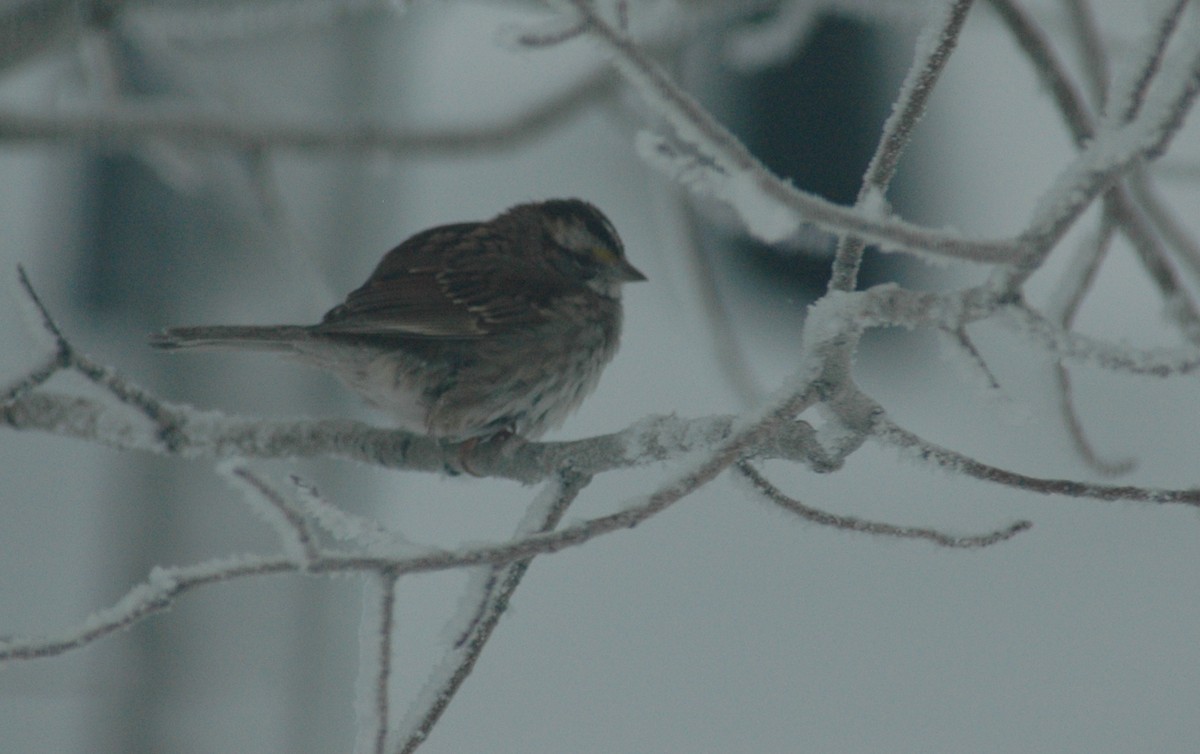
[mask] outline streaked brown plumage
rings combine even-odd
[[[622,316],[621,285],[646,278],[626,260],[617,231],[597,208],[576,198],[519,205],[489,221],[439,226],[414,235],[386,254],[366,282],[314,325],[174,327],[152,337],[152,345],[163,349],[224,348],[276,351],[332,372],[369,402],[391,413],[403,428],[457,441],[508,432],[532,439],[558,424],[590,393],[618,345]]]

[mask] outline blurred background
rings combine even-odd
[[[161,354],[146,347],[148,332],[180,324],[312,322],[365,278],[384,251],[429,225],[488,218],[517,202],[579,195],[605,209],[649,283],[627,288],[624,345],[594,394],[553,439],[616,431],[649,414],[707,415],[745,410],[794,370],[805,307],[823,292],[833,242],[813,229],[775,248],[753,241],[724,207],[689,197],[635,155],[635,134],[661,126],[586,40],[535,50],[513,45],[514,30],[547,24],[540,5],[514,2],[430,3],[70,3],[5,0],[0,9],[0,276],[12,283],[19,262],[77,348],[170,400],[241,416],[347,416],[387,424],[326,376],[255,354]],[[422,752],[822,751],[1190,751],[1200,736],[1196,515],[1189,510],[1036,498],[931,471],[871,444],[824,478],[775,462],[763,469],[791,495],[833,512],[973,534],[1030,517],[1035,529],[1011,542],[975,553],[848,534],[796,522],[723,478],[641,527],[537,560],[474,672]],[[73,654],[0,667],[0,740],[9,752],[335,752],[352,747],[363,587],[359,580],[285,576],[222,585],[188,595],[172,610]],[[711,3],[630,3],[632,32],[773,170],[838,203],[852,202],[927,12],[926,3]],[[117,600],[155,567],[279,548],[274,536],[204,462],[139,455],[36,434],[0,432],[0,635],[56,634]],[[1074,149],[1046,95],[995,16],[976,8],[888,199],[903,218],[987,237],[1018,233]],[[904,425],[938,443],[1035,476],[1097,478],[1074,454],[1058,408],[1051,359],[1012,331],[986,322],[971,332],[1004,394],[984,394],[928,333],[871,333],[857,363],[859,382]],[[389,472],[335,461],[254,463],[277,480],[298,473],[340,507],[375,518],[412,540],[446,547],[508,537],[535,491],[505,482]],[[1123,482],[1164,487],[1196,485],[1197,387],[1188,379],[1151,380],[1073,369],[1083,424],[1101,456],[1139,461]],[[87,137],[80,113],[204,114],[272,133],[272,126],[373,127],[436,136],[375,150]],[[465,574],[405,578],[398,597],[395,695],[411,700],[442,656]],[[1081,331],[1143,345],[1179,344],[1130,249],[1117,245],[1080,316]],[[983,279],[986,269],[921,265],[896,256],[870,254],[861,280],[940,289]],[[13,380],[42,355],[11,284],[0,302],[0,377]],[[1198,142],[1194,124],[1181,133],[1160,178],[1168,202],[1196,227]],[[651,467],[597,479],[569,514],[576,520],[610,511],[672,470]],[[1127,51],[1147,26],[1142,9],[1114,1],[1093,3],[1114,56]],[[1027,3],[1052,33],[1064,34],[1067,2]],[[1067,260],[1060,252],[1029,287],[1034,297],[1051,289]],[[89,391],[82,381],[58,376],[51,389]]]

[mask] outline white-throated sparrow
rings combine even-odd
[[[556,199],[516,206],[488,221],[439,226],[416,234],[386,254],[366,282],[314,325],[216,326],[172,328],[151,337],[155,348],[229,348],[280,352],[333,373],[372,404],[392,414],[404,429],[456,441],[510,432],[530,439],[557,425],[594,389],[601,371],[616,352],[622,320],[621,284],[646,278],[624,258],[623,246],[611,222],[594,205],[578,199]]]

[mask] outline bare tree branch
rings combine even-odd
[[[1167,45],[1171,38],[1178,28],[1181,15],[1189,0],[1172,0],[1155,26],[1149,51],[1124,88],[1115,92],[1113,105],[1118,109],[1117,116],[1121,122],[1129,123],[1136,117],[1144,102],[1151,83],[1161,68]]]
[[[736,182],[735,206],[747,211],[747,204],[775,204],[784,212],[795,213],[797,227],[801,218],[830,230],[852,233],[885,246],[984,263],[1015,262],[1019,257],[1018,244],[1012,241],[977,241],[953,234],[919,228],[896,220],[881,220],[798,190],[772,174],[729,132],[710,115],[689,95],[674,84],[662,68],[628,37],[602,19],[587,0],[561,0],[585,21],[590,35],[603,43],[613,56],[613,64],[671,124],[682,140],[696,148]]]
[[[954,536],[931,528],[907,527],[871,521],[852,516],[837,515],[808,506],[796,499],[786,495],[768,480],[749,463],[743,461],[736,464],[737,471],[752,484],[755,491],[777,505],[811,522],[838,529],[880,536],[926,540],[940,546],[951,548],[983,548],[1007,540],[1032,527],[1032,522],[1022,520],[1001,529],[981,535],[965,536]]]
[[[1105,501],[1122,501],[1161,504],[1180,504],[1195,507],[1200,505],[1200,488],[1178,489],[1158,489],[1133,486],[1101,485],[1071,480],[1034,477],[987,464],[951,450],[931,443],[886,419],[880,419],[875,436],[886,443],[902,449],[908,457],[981,480],[1033,493]]]
[[[1104,50],[1090,0],[1066,0],[1066,5],[1080,48],[1083,69],[1093,97],[1093,103],[1098,110],[1103,110],[1107,107],[1109,78],[1108,58]]]
[[[198,111],[193,107],[143,104],[126,101],[112,107],[37,113],[12,108],[0,110],[0,140],[12,142],[25,140],[62,141],[94,145],[135,146],[150,138],[246,150],[272,149],[308,152],[462,154],[511,148],[536,139],[579,112],[583,104],[597,101],[613,90],[613,74],[596,70],[559,92],[509,118],[475,126],[440,125],[426,129],[406,129],[364,121],[297,124],[294,120],[278,121],[257,120],[244,113],[222,113]]]
[[[938,80],[955,47],[974,0],[949,0],[941,10],[941,16],[928,24],[917,43],[917,57],[907,73],[891,115],[883,127],[883,133],[859,191],[855,207],[864,208],[871,201],[882,200],[895,173],[896,168],[917,124],[921,119]],[[842,234],[835,255],[829,289],[846,291],[855,290],[865,242],[860,237]]]
[[[375,682],[375,707],[376,726],[374,744],[374,754],[385,754],[388,750],[387,744],[390,728],[390,689],[392,662],[395,614],[396,591],[398,583],[398,574],[385,570],[380,576],[378,585],[380,594],[379,623],[377,631],[378,647],[378,664]]]
[[[37,659],[54,656],[78,649],[118,631],[127,629],[152,615],[168,610],[177,598],[196,588],[246,577],[274,574],[298,570],[298,564],[287,558],[242,558],[238,559],[219,559],[184,568],[161,568],[153,570],[147,582],[134,588],[113,606],[95,612],[80,625],[56,635],[32,638],[6,637],[0,641],[0,661]]]
[[[977,549],[1008,540],[1032,525],[1026,520],[974,536],[872,521],[814,508],[783,492],[752,464],[768,459],[788,460],[816,473],[834,472],[870,438],[928,466],[1028,493],[1094,500],[1200,507],[1200,490],[1110,485],[1026,475],[938,445],[902,426],[855,382],[855,362],[863,335],[883,327],[917,328],[942,335],[989,387],[1000,384],[967,327],[983,320],[1006,324],[1055,359],[1063,417],[1079,454],[1097,471],[1116,474],[1127,467],[1098,457],[1084,431],[1064,364],[1086,364],[1116,373],[1164,377],[1200,372],[1200,313],[1175,266],[1200,270],[1200,249],[1157,193],[1143,165],[1169,148],[1200,93],[1200,39],[1195,12],[1182,0],[1158,3],[1153,26],[1110,85],[1104,69],[1119,57],[1108,49],[1087,0],[1066,0],[1069,28],[1055,37],[1015,0],[989,0],[1048,90],[1075,146],[1030,217],[1011,237],[981,240],[908,223],[888,215],[885,193],[972,8],[971,0],[944,0],[925,30],[854,207],[839,206],[797,189],[771,171],[669,75],[657,57],[664,48],[634,40],[629,4],[555,0],[562,17],[516,38],[517,45],[544,49],[586,36],[606,51],[617,74],[591,67],[569,87],[514,115],[483,125],[437,130],[391,128],[368,122],[295,124],[247,120],[244,115],[148,105],[37,115],[0,109],[0,138],[144,147],[148,140],[267,150],[460,154],[521,144],[615,90],[619,77],[629,83],[667,127],[658,135],[639,135],[635,148],[679,183],[733,206],[752,233],[773,243],[787,240],[804,220],[841,236],[827,295],[808,308],[792,373],[774,393],[743,416],[649,417],[617,433],[569,442],[541,443],[512,438],[461,446],[347,420],[267,421],[200,411],[170,402],[87,356],[65,336],[21,269],[17,277],[38,321],[46,352],[0,392],[0,427],[45,432],[121,449],[200,459],[221,459],[248,503],[274,526],[281,554],[218,559],[154,571],[117,602],[58,634],[0,639],[0,661],[41,658],[73,651],[164,611],[192,589],[254,576],[356,574],[379,588],[368,595],[370,653],[365,652],[359,681],[367,685],[359,745],[370,751],[413,751],[429,737],[480,657],[533,559],[644,523],[707,485],[730,467],[760,497],[822,527]],[[364,518],[340,510],[302,481],[283,489],[245,465],[245,459],[333,456],[390,468],[442,473],[462,467],[467,452],[473,474],[543,484],[516,531],[505,539],[448,549],[416,545]],[[403,576],[472,568],[469,606],[453,624],[456,639],[402,722],[394,714],[397,585]],[[1111,242],[1126,237],[1191,348],[1138,348],[1073,332],[1075,316],[1106,263]],[[940,292],[915,291],[894,283],[856,292],[858,267],[866,243],[941,260],[954,258],[992,266],[985,284]],[[664,480],[612,505],[606,513],[562,526],[563,514],[597,473],[665,462],[673,463]],[[18,63],[59,40],[68,12],[58,4],[28,2],[0,19],[0,28],[30,29],[30,38],[0,57],[0,65]],[[1079,249],[1048,301],[1038,308],[1025,286],[1098,198],[1099,232]],[[1075,36],[1090,70],[1082,87],[1063,65],[1062,33]],[[81,375],[88,382],[75,394],[47,389],[59,372]],[[705,12],[745,18],[745,7]]]
[[[1069,331],[1085,296],[1090,290],[1103,262],[1106,258],[1114,235],[1113,223],[1102,221],[1101,231],[1081,244],[1047,308],[1047,319],[1053,318],[1064,331]],[[1076,451],[1084,462],[1101,474],[1116,476],[1132,470],[1135,464],[1132,460],[1108,461],[1100,457],[1087,436],[1074,402],[1070,374],[1061,360],[1056,360],[1054,366],[1060,409],[1069,434]]]
[[[266,502],[267,510],[276,513],[275,517],[267,516],[263,518],[278,518],[270,522],[278,532],[282,541],[282,549],[290,556],[304,562],[313,562],[320,557],[319,545],[302,511],[277,488],[261,476],[242,463],[236,463],[227,469],[227,474],[231,480],[243,485],[250,507],[256,510],[260,509],[259,501]]]
[[[418,700],[424,703],[417,706],[398,729],[404,741],[398,750],[404,754],[412,753],[425,741],[472,671],[533,560],[525,559],[504,565],[490,567],[482,575],[482,587],[478,591],[479,600],[453,647],[443,658],[440,666],[426,684]],[[517,535],[553,531],[571,504],[591,478],[569,471],[550,483],[531,508]]]

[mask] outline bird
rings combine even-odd
[[[616,228],[596,206],[582,199],[568,198],[518,204],[489,220],[441,225],[415,234],[385,254],[366,281],[313,325],[219,325],[169,328],[151,336],[151,346],[168,350],[230,349],[273,352],[328,371],[372,405],[388,413],[401,429],[442,440],[462,442],[514,435],[530,441],[559,426],[593,390],[618,347],[623,318],[622,285],[647,279],[627,258]]]

